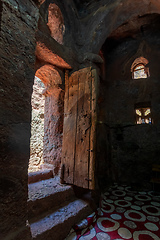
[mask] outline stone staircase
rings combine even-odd
[[[72,187],[67,185],[60,184],[60,180],[57,176],[56,178],[45,179],[34,183],[30,183],[28,186],[28,220],[31,230],[32,238],[38,240],[64,240],[70,231],[73,225],[77,223],[86,217],[93,212],[87,201],[80,199],[76,198]]]

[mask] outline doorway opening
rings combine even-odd
[[[28,173],[33,172],[35,172],[41,170],[41,166],[44,162],[43,157],[43,148],[44,128],[44,113],[45,101],[45,97],[42,93],[45,88],[44,84],[43,83],[39,78],[35,76],[34,81],[32,97],[31,101],[32,109],[31,131],[30,146],[30,157],[29,164]]]
[[[62,67],[60,62],[62,59],[51,51],[50,50],[47,44],[43,42],[43,36],[41,43],[41,39],[37,39],[36,54],[36,62],[35,67],[37,70],[35,76],[33,88],[32,101],[32,114],[30,152],[30,158],[28,171],[29,177],[35,173],[37,175],[39,171],[52,170],[52,176],[59,174],[61,159],[62,140],[63,128],[63,121],[64,87],[64,71]],[[56,43],[63,44],[63,37],[65,30],[64,20],[60,9],[55,3],[50,3],[47,8],[48,8],[47,19],[45,15],[44,20],[42,20],[42,15],[39,20],[39,32],[41,32],[40,37],[44,30],[48,38],[56,40]],[[43,3],[40,8],[40,14],[44,14],[43,9]]]

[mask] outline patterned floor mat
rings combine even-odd
[[[108,190],[102,197],[100,204],[100,208],[86,219],[74,226],[66,240],[98,240],[120,240],[124,239],[143,240],[160,240],[160,196],[156,195],[152,191],[148,192],[142,192],[132,191],[130,187],[124,186],[119,186],[115,184],[115,185]]]

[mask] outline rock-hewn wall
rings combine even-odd
[[[106,55],[106,75],[105,80],[101,82],[101,94],[100,98],[99,127],[98,135],[100,135],[98,144],[99,148],[98,151],[100,162],[100,173],[112,180],[130,184],[138,188],[150,188],[151,186],[150,182],[152,175],[152,164],[160,164],[159,156],[160,138],[159,131],[160,133],[160,97],[159,93],[160,89],[158,61],[160,61],[160,53],[158,46],[160,41],[159,24],[150,29],[146,21],[142,39],[136,38],[136,30],[134,30],[134,40],[131,36],[132,32],[130,28],[130,37],[122,38],[119,42],[114,39],[106,41],[106,45],[103,49]],[[131,66],[135,59],[142,56],[149,60],[149,65],[150,77],[146,79],[132,79]],[[149,102],[151,105],[151,112],[153,120],[153,124],[149,124],[135,125],[135,104],[145,103]],[[158,23],[159,17],[156,15],[152,17],[152,21]],[[116,33],[120,35],[120,29]]]
[[[41,94],[45,88],[44,84],[42,82],[39,78],[35,76],[33,88],[32,98],[31,102],[32,108],[32,115],[31,130],[30,149],[30,156],[29,167],[28,171],[31,172],[37,171],[40,170],[41,163],[42,165],[43,163],[43,147],[44,127],[44,114],[45,96]]]
[[[38,14],[38,10],[32,0],[1,0],[0,5],[1,34],[0,35],[0,54],[1,58],[0,65],[1,74],[0,89],[0,144],[1,149],[0,160],[0,200],[0,239],[30,239],[26,232],[21,235],[21,233],[25,228],[27,217],[27,183],[28,177],[27,173],[30,150],[31,95],[34,77],[35,47],[35,31],[37,30]],[[43,64],[50,64],[58,67],[61,69],[69,69],[73,68],[78,69],[85,66],[86,62],[97,62],[97,56],[91,53],[98,53],[106,37],[110,35],[112,31],[125,22],[132,16],[141,16],[148,13],[159,12],[159,1],[132,1],[128,0],[122,1],[110,1],[105,6],[103,1],[93,1],[93,8],[89,5],[86,12],[81,4],[78,12],[71,1],[62,1],[54,0],[62,9],[65,14],[64,22],[65,26],[64,42],[69,48],[63,46],[50,37],[50,32],[44,25],[44,21],[47,25],[47,10],[45,6],[49,5],[51,1],[45,1],[44,6],[42,20],[39,25],[41,31],[36,33],[39,43],[39,48],[36,52]],[[125,181],[132,176],[136,179],[137,175],[132,175],[133,171],[131,166],[135,166],[134,173],[138,173],[140,177],[138,180],[143,182],[144,176],[140,171],[137,172],[138,166],[143,170],[146,163],[146,156],[159,161],[159,121],[160,117],[157,113],[160,107],[159,90],[159,46],[159,40],[150,33],[150,41],[152,37],[155,42],[149,41],[150,45],[154,46],[154,52],[150,55],[153,49],[147,48],[146,56],[150,62],[151,84],[148,85],[149,91],[147,96],[153,104],[152,110],[155,126],[134,126],[123,131],[118,138],[115,130],[120,131],[107,125],[102,128],[103,136],[99,142],[103,148],[98,149],[100,157],[102,156],[101,152],[103,152],[103,157],[114,160],[114,166],[112,166],[113,161],[109,161],[106,165],[101,164],[100,168],[102,172],[107,168],[109,175],[112,170],[114,176],[120,178],[126,176]],[[126,45],[121,46],[121,51],[115,51],[112,58],[108,60],[106,65],[107,71],[107,79],[111,79],[114,81],[107,81],[100,90],[104,90],[105,102],[101,97],[99,103],[102,119],[107,122],[109,118],[106,113],[112,112],[113,116],[119,114],[120,123],[126,121],[123,116],[127,116],[127,122],[133,123],[131,107],[126,106],[125,94],[127,90],[128,99],[133,100],[133,105],[135,100],[140,89],[148,91],[143,83],[138,86],[133,86],[131,81],[128,82],[131,76],[130,69],[124,79],[125,70],[130,68],[132,61],[123,69],[124,64],[134,53],[129,51],[135,51],[137,42],[135,45],[128,45],[128,51],[129,55],[126,56]],[[45,104],[50,106],[46,113],[47,119],[45,133],[50,139],[46,138],[47,145],[45,153],[47,163],[53,163],[58,156],[57,167],[60,163],[60,150],[54,146],[54,140],[58,142],[56,146],[61,146],[62,135],[63,101],[63,92],[61,87],[55,83],[58,94],[55,100],[54,97],[56,92],[52,91],[52,85],[46,96],[47,100]],[[148,179],[148,172],[151,162],[148,161],[147,167],[145,171]],[[116,107],[120,105],[118,97],[124,96],[121,100],[122,108]],[[138,135],[134,129],[135,127],[142,128]],[[153,130],[149,140],[147,132],[150,134],[150,130]],[[144,136],[141,140],[137,141],[138,136]],[[44,0],[34,0],[34,2],[44,2]],[[135,160],[133,153],[136,153],[138,158]],[[53,135],[59,129],[59,135]],[[152,127],[149,131],[144,129]],[[142,34],[144,29],[139,30]],[[80,12],[85,13],[83,17]],[[116,108],[119,112],[114,112]],[[96,160],[100,161],[99,156]],[[132,142],[127,139],[133,139]],[[58,114],[54,114],[57,110]],[[132,143],[136,141],[136,145]]]
[[[35,32],[37,27],[38,17],[38,10],[34,3],[30,0],[26,1],[2,0],[1,3],[2,6],[1,13],[0,54],[1,58],[0,65],[1,74],[0,89],[0,167],[0,235],[0,239],[26,239],[30,239],[26,229],[27,211],[27,197],[28,193],[27,189],[28,175],[28,164],[30,152],[30,131],[31,109],[31,96],[34,77],[35,49]]]
[[[50,89],[47,94],[46,92],[45,106],[45,110],[44,131],[44,145],[43,154],[44,164],[44,168],[52,168],[54,172],[54,174],[58,174],[60,167],[61,160],[62,144],[63,128],[64,106],[64,94],[63,85],[64,79],[63,72],[59,70],[59,72],[56,68],[54,74],[52,73],[50,80],[53,79],[52,83],[53,85]],[[60,83],[58,85],[54,85],[56,81]],[[60,72],[61,74],[58,73]]]

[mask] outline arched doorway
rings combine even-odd
[[[36,63],[36,67],[35,80],[39,79],[41,82],[36,89],[42,92],[37,94],[37,99],[39,94],[39,98],[36,103],[32,100],[34,106],[38,105],[39,108],[42,107],[40,111],[44,111],[40,115],[37,108],[33,114],[36,120],[36,122],[33,118],[32,124],[31,149],[31,154],[29,166],[29,172],[34,172],[34,170],[44,170],[49,169],[53,171],[53,175],[57,175],[59,172],[61,160],[62,137],[63,127],[63,119],[64,97],[64,78],[65,68],[70,68],[69,64],[66,63],[61,57],[54,53],[54,49],[58,50],[57,49],[57,45],[60,49],[63,44],[63,36],[65,32],[64,19],[61,11],[59,7],[54,3],[48,3],[48,5],[45,3],[41,5],[40,9],[39,28],[37,32]],[[48,39],[52,40],[53,38],[53,43],[57,44],[56,47],[50,50],[50,46],[47,45],[48,41],[44,38],[43,31],[48,35]],[[40,107],[43,97],[45,103],[42,103]],[[47,16],[44,10],[47,9]],[[40,90],[41,85],[43,85],[42,89]]]

